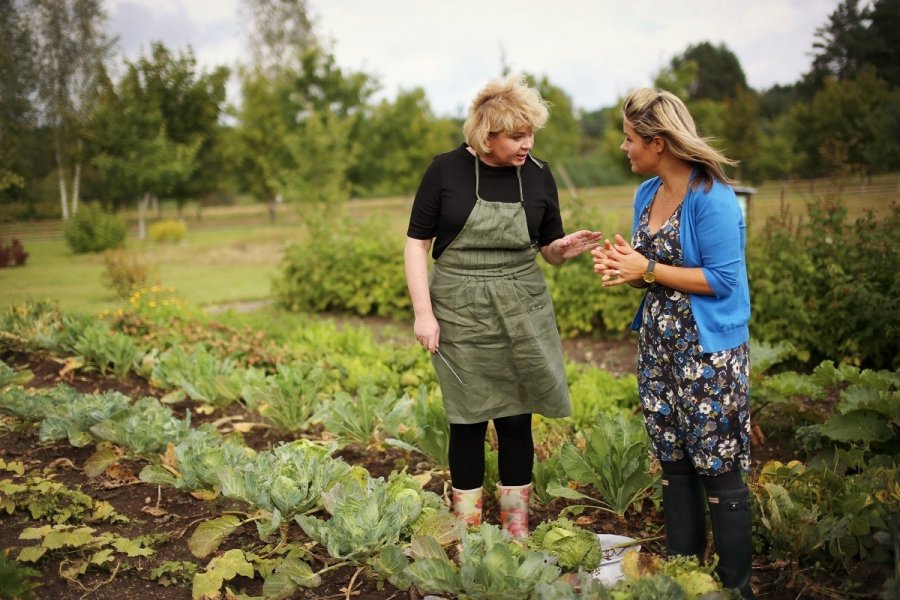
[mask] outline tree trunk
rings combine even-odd
[[[144,241],[146,238],[146,229],[145,216],[147,208],[150,202],[151,197],[149,193],[145,193],[139,201],[138,212],[138,237],[140,241]]]
[[[71,205],[71,211],[72,215],[77,213],[79,206],[80,184],[81,166],[81,162],[77,161],[74,166],[72,198]]]
[[[58,132],[55,137],[55,151],[58,174],[61,208],[63,221],[68,221],[69,217],[69,211],[65,179],[62,162],[59,136]]]
[[[80,192],[81,160],[82,159],[78,158],[75,163],[73,177],[73,187],[71,205],[71,211],[72,215],[76,214],[79,206]],[[80,138],[77,143],[77,155],[80,158],[83,146],[83,142]]]

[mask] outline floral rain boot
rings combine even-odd
[[[497,484],[500,508],[500,518],[503,529],[508,531],[512,537],[521,539],[527,536],[529,532],[528,525],[528,516],[529,502],[532,489],[532,483],[520,486],[505,486],[501,484]]]
[[[482,522],[482,502],[483,488],[479,487],[471,490],[460,490],[452,487],[452,496],[453,512],[454,516],[472,526],[480,526]]]

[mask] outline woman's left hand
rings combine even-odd
[[[604,286],[612,286],[641,281],[649,260],[638,252],[620,235],[616,234],[612,243],[607,239],[603,246],[592,251],[595,273],[601,276]]]

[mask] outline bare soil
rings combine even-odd
[[[43,577],[36,597],[50,599],[90,598],[107,599],[179,600],[191,597],[190,577],[162,583],[150,578],[150,572],[167,561],[187,561],[205,567],[209,559],[195,559],[186,543],[198,523],[229,511],[247,511],[244,505],[221,499],[206,501],[168,487],[144,484],[136,476],[144,465],[139,461],[121,461],[96,478],[86,477],[83,468],[86,460],[94,451],[93,447],[75,448],[67,443],[41,444],[36,431],[9,420],[0,420],[0,459],[24,462],[27,469],[48,474],[73,489],[79,489],[95,499],[108,501],[130,521],[120,525],[90,524],[101,531],[108,530],[130,538],[153,533],[161,537],[150,557],[119,561],[106,570],[93,569],[75,582],[61,576],[62,559],[46,558],[38,565]],[[753,586],[759,599],[794,600],[809,598],[876,598],[891,570],[885,565],[858,564],[848,573],[801,572],[791,577],[787,565],[768,562],[759,556],[754,566]],[[60,374],[62,364],[39,356],[5,355],[1,357],[7,363],[29,368],[36,376],[28,385],[39,388],[52,387],[62,381],[84,392],[118,390],[134,398],[162,395],[144,380],[131,375],[121,381],[84,370]],[[423,596],[417,590],[401,591],[349,566],[326,574],[320,587],[300,590],[293,598],[315,599],[360,598],[379,600],[402,599],[418,600]],[[604,368],[618,374],[633,372],[635,361],[634,341],[606,342],[583,339],[564,342],[568,357]],[[641,539],[661,536],[662,518],[654,506],[648,501],[640,513],[631,513],[624,521],[600,512],[587,512],[577,522],[593,531],[628,535]],[[388,476],[392,470],[403,468],[414,474],[429,471],[429,466],[407,452],[394,448],[364,448],[350,445],[337,453],[348,463],[362,465],[374,476]],[[760,429],[754,452],[754,470],[770,459],[788,460],[794,457],[789,429],[779,428],[776,435],[765,437]],[[0,513],[0,547],[15,557],[26,542],[18,538],[24,528],[39,525],[20,510],[11,515]],[[253,549],[262,546],[254,527],[247,525],[228,538],[219,553],[231,548]],[[271,429],[261,428],[245,433],[245,444],[261,450],[286,439]],[[550,506],[533,508],[531,525],[557,517],[566,502],[557,498]],[[228,583],[231,589],[252,595],[261,595],[261,581],[238,578]],[[223,417],[222,412],[210,417],[199,416],[190,400],[173,406],[181,416],[190,408],[193,422]],[[446,497],[449,481],[445,473],[434,475],[427,488]],[[317,570],[334,562],[322,548],[313,549],[318,559]],[[486,521],[498,523],[497,507],[488,502],[485,508]],[[643,551],[660,554],[663,548],[658,540],[643,545]],[[298,526],[292,525],[289,536],[294,540],[305,539]],[[847,582],[855,582],[858,593],[846,596]],[[227,413],[240,414],[241,408],[234,405]]]

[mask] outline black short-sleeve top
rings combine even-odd
[[[463,228],[476,202],[475,181],[475,157],[463,144],[455,150],[437,155],[424,174],[414,199],[407,233],[408,237],[423,240],[435,238],[432,255],[436,260]],[[545,163],[529,157],[521,169],[525,213],[530,236],[540,247],[564,236],[556,184],[549,167]],[[515,167],[493,167],[482,162],[479,166],[481,199],[494,202],[520,202],[519,186]]]

